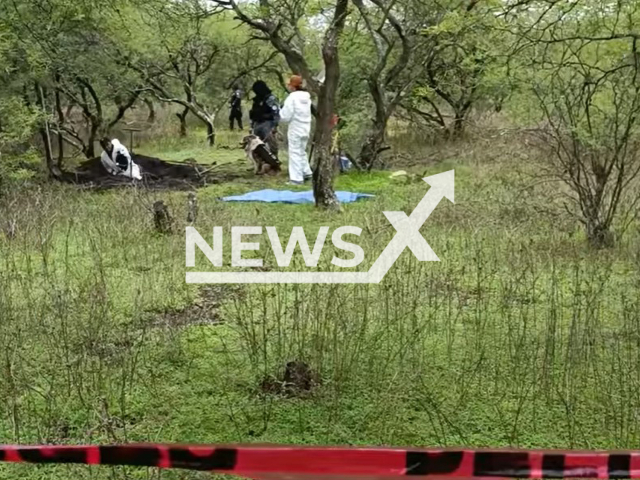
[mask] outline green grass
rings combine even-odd
[[[407,250],[380,285],[278,285],[227,287],[216,290],[219,324],[176,325],[158,319],[211,299],[206,290],[184,284],[184,233],[187,194],[128,190],[88,193],[57,185],[11,195],[0,202],[0,218],[17,218],[18,234],[11,240],[0,234],[0,443],[162,442],[265,442],[306,444],[428,446],[503,446],[549,448],[635,448],[640,440],[640,316],[637,227],[612,252],[589,251],[578,224],[562,210],[556,185],[538,185],[527,175],[536,168],[515,161],[519,146],[506,137],[500,144],[477,141],[452,148],[442,163],[417,163],[408,170],[420,176],[456,168],[456,205],[442,200],[421,231],[442,262],[420,264]],[[292,226],[303,226],[311,238],[320,226],[354,225],[364,229],[358,242],[366,251],[365,270],[395,233],[381,212],[395,209],[410,213],[429,187],[420,180],[406,183],[389,180],[390,171],[339,176],[335,188],[376,194],[374,199],[346,205],[338,215],[307,206],[221,203],[219,196],[262,188],[284,188],[285,176],[211,186],[198,191],[200,214],[196,226],[203,235],[216,224],[228,230],[233,225],[277,226],[284,243]],[[305,399],[261,394],[258,387],[263,377],[279,373],[287,360],[304,360],[321,374],[323,384]],[[160,478],[153,470],[67,467],[0,466],[0,479]],[[138,152],[171,160],[234,161],[242,152],[204,147],[189,141],[170,141],[138,148]],[[165,200],[176,220],[176,233],[165,237],[154,233],[149,208],[157,198]],[[264,234],[262,253],[268,268],[276,268]],[[328,270],[333,250],[326,246],[318,268]],[[199,474],[169,472],[163,478],[208,478]],[[197,256],[197,271],[211,268],[203,256]],[[297,252],[290,268],[299,269],[302,261]]]
[[[223,131],[216,135],[216,146],[210,147],[206,142],[206,135],[202,132],[197,130],[185,138],[167,136],[150,144],[144,144],[134,150],[138,153],[159,158],[164,160],[180,162],[192,157],[202,164],[217,162],[219,164],[244,160],[244,153],[237,148],[242,139],[243,133]]]

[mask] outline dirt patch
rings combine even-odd
[[[283,374],[277,377],[270,375],[262,379],[259,388],[262,393],[271,394],[278,394],[290,397],[304,398],[310,395],[311,391],[317,386],[321,384],[320,375],[315,371],[306,363],[302,361],[291,361],[286,364]]]
[[[204,287],[200,291],[199,298],[192,304],[180,309],[174,309],[162,311],[156,316],[152,322],[152,326],[160,328],[165,327],[183,327],[197,325],[210,325],[222,323],[223,319],[220,313],[221,303],[235,295],[242,294],[237,289],[227,286],[212,285]]]
[[[194,159],[188,159],[183,162],[169,162],[157,158],[140,155],[132,155],[133,161],[140,166],[143,179],[139,182],[123,177],[110,175],[104,168],[99,158],[88,160],[79,165],[75,172],[65,172],[61,180],[91,189],[105,189],[136,185],[151,189],[191,190],[191,189],[247,177],[251,175],[242,164],[232,163],[219,165],[213,164],[198,164]]]

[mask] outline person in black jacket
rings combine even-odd
[[[230,100],[230,114],[229,118],[230,126],[230,130],[234,130],[234,122],[237,122],[239,129],[242,130],[243,129],[242,116],[242,100],[241,91],[238,85],[233,87],[233,93]]]
[[[266,143],[272,154],[277,158],[278,154],[278,148],[276,136],[277,132],[277,128],[280,120],[280,110],[277,98],[275,96],[264,81],[258,80],[253,84],[252,89],[255,95],[250,113],[252,133],[258,136],[262,141]]]

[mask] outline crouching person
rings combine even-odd
[[[119,175],[138,180],[142,179],[139,166],[133,162],[130,154],[125,146],[120,143],[117,139],[110,139],[106,137],[100,140],[100,144],[103,149],[101,156],[101,161],[106,170],[113,175]]]

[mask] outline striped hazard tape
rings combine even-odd
[[[259,446],[255,445],[221,446],[142,445],[109,446],[0,446],[0,461],[7,462],[46,464],[51,463],[101,465],[124,465],[197,470],[232,474],[261,480],[349,476],[364,479],[376,479],[409,476],[419,476],[461,478],[583,478],[614,479],[640,478],[640,452],[629,452],[504,450],[360,448]]]

